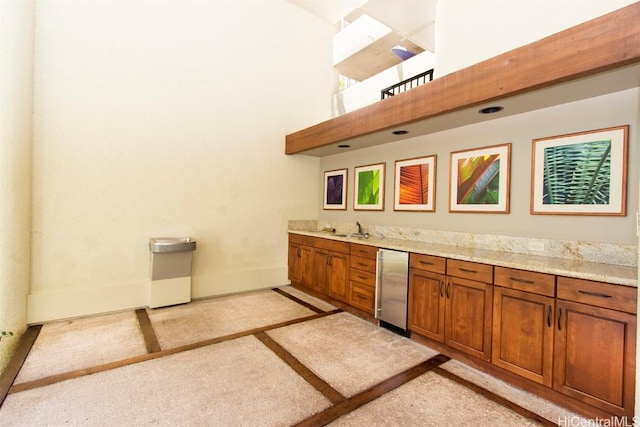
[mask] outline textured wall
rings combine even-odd
[[[284,135],[330,116],[332,26],[286,1],[255,1],[174,2],[120,1],[89,2],[63,1],[37,3],[35,44],[33,269],[30,302],[30,322],[145,305],[150,237],[191,235],[198,241],[193,261],[193,296],[198,297],[286,284],[287,219],[316,216],[319,205],[318,159],[304,156],[284,156]]]
[[[34,5],[33,1],[7,0],[0,2],[0,95],[0,329],[13,331],[17,336],[2,339],[0,343],[0,373],[4,369],[18,341],[17,337],[26,329],[29,277],[31,190],[31,127],[32,105],[32,68]]]
[[[636,2],[636,0],[609,0],[605,1],[589,0],[488,0],[478,1],[456,0],[439,0],[437,4],[436,25],[436,59],[435,78],[474,64],[566,29]]]

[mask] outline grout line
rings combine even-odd
[[[444,369],[438,367],[433,370],[433,372],[443,377],[453,381],[490,400],[501,405],[502,406],[515,412],[524,417],[538,422],[545,426],[557,426],[559,425],[531,411],[476,384],[454,374]]]
[[[10,387],[8,394],[16,393],[41,387],[67,380],[106,371],[171,355],[243,337],[266,331],[304,322],[343,312],[340,308],[329,312],[320,313],[249,330],[185,345],[173,348],[100,365],[68,372],[39,379],[14,385]]]
[[[135,311],[139,324],[145,343],[146,348],[148,353],[154,353],[158,352],[162,350],[157,338],[155,331],[151,322],[148,316],[146,309],[142,308]]]
[[[302,305],[317,313],[321,313],[325,311],[293,295],[286,292],[279,288],[273,288],[272,290],[281,295]]]
[[[439,354],[417,365],[391,377],[372,387],[351,397],[308,418],[295,425],[297,427],[307,427],[324,426],[370,402],[431,370],[435,369],[442,364],[451,359],[443,354]]]
[[[9,393],[12,385],[16,378],[40,332],[42,325],[29,326],[24,334],[20,337],[20,341],[13,355],[5,369],[0,376],[0,408]]]
[[[265,332],[259,332],[253,335],[271,350],[297,373],[311,385],[325,396],[332,404],[336,404],[345,401],[346,398],[325,381],[317,375],[274,340]]]

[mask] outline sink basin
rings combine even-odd
[[[359,233],[345,234],[343,233],[334,233],[333,236],[338,237],[350,238],[353,237],[361,239],[362,238],[366,239],[370,236],[368,235],[370,234],[366,233],[361,234]]]

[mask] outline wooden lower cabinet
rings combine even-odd
[[[446,298],[445,317],[445,344],[451,347],[481,359],[490,360],[491,352],[491,333],[493,285],[481,282],[454,277],[447,277],[444,293]]]
[[[375,315],[375,289],[377,266],[377,247],[353,243],[351,243],[349,304],[371,315]]]
[[[494,291],[492,357],[492,364],[548,387],[552,387],[554,321],[555,311],[556,277],[553,275],[496,266],[494,270]]]
[[[313,260],[314,277],[312,283],[312,288],[317,291],[324,294],[346,302],[348,295],[349,267],[349,255],[344,253],[336,252],[315,248]]]
[[[444,343],[445,339],[445,307],[446,303],[445,294],[445,279],[443,275],[437,273],[411,268],[409,280],[409,329],[426,337],[436,341]]]
[[[494,290],[492,356],[491,361],[495,365],[538,383],[551,387],[552,383],[554,322],[554,298],[546,296],[495,286]]]
[[[306,236],[301,236],[291,235],[289,240],[288,255],[288,277],[291,282],[302,285],[307,287],[311,287],[314,277],[314,270],[313,266],[314,258],[314,250],[313,246],[314,238]]]
[[[632,416],[634,404],[636,328],[636,316],[618,311],[567,301],[558,300],[557,305],[555,340],[554,379],[553,386],[556,390],[586,403],[617,415]]]
[[[302,263],[302,258],[301,245],[297,243],[290,242],[288,246],[288,278],[294,283],[300,283],[301,279]]]
[[[417,254],[410,254],[409,300],[409,329],[423,336],[484,360],[489,360],[491,354],[492,284],[466,278],[446,276],[442,273],[449,270],[449,261],[442,258]],[[472,277],[479,277],[485,280],[492,280],[493,270],[479,264],[456,261],[453,271],[461,275],[468,274]]]
[[[332,252],[329,259],[329,286],[328,284],[329,291],[329,295],[346,303],[348,299],[349,281],[349,272],[350,256],[344,253]]]

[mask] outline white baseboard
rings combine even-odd
[[[149,306],[150,291],[150,281],[141,283],[97,288],[88,288],[61,290],[29,294],[27,302],[27,324],[37,324],[59,320],[134,309]],[[193,276],[191,282],[191,298],[195,299],[227,294],[237,293],[285,285],[289,283],[286,266],[282,267],[255,270],[232,272],[223,272],[205,276]]]
[[[148,282],[128,285],[96,288],[89,288],[62,290],[32,294],[28,294],[27,305],[27,323],[35,324],[70,318],[80,317],[143,307],[148,304]]]

